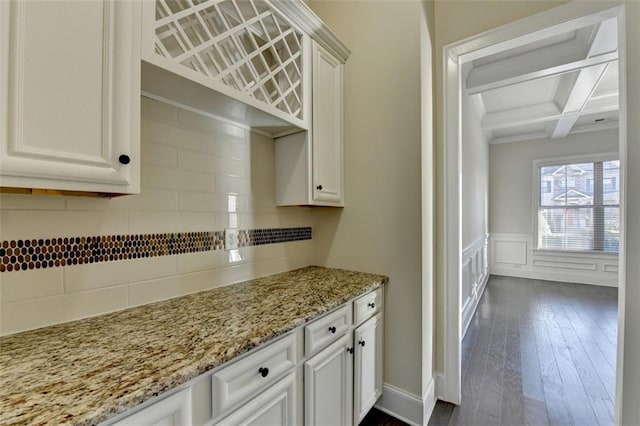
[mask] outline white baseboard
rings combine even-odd
[[[618,277],[603,277],[597,274],[571,273],[542,271],[530,269],[524,267],[520,269],[510,268],[503,268],[492,266],[490,269],[490,275],[508,276],[513,277],[535,279],[553,281],[612,287],[618,287]]]
[[[423,424],[423,402],[419,397],[404,390],[389,384],[383,384],[383,394],[374,407],[388,414],[413,426],[419,426]]]

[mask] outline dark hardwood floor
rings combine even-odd
[[[458,406],[439,402],[429,422],[430,425],[612,425],[615,389],[617,322],[617,289],[613,288],[494,276],[490,280],[462,345],[462,404]]]
[[[408,426],[406,423],[373,407],[359,425],[360,426]]]

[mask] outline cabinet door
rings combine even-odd
[[[305,399],[305,425],[349,425],[352,420],[352,395],[353,349],[351,336],[347,335],[342,338],[319,353],[304,364]]]
[[[98,1],[16,1],[0,2],[0,147],[0,186],[7,187],[57,189],[61,190],[121,193],[139,192],[140,55],[140,2],[104,0]]]
[[[191,394],[190,389],[186,389],[151,405],[141,410],[134,414],[114,423],[113,426],[186,426],[191,425]]]
[[[221,426],[251,425],[260,426],[294,426],[296,423],[296,397],[295,374],[292,372],[279,382],[245,404],[217,424]]]
[[[314,43],[313,58],[313,112],[312,127],[313,149],[313,200],[320,204],[343,205],[343,64],[321,47]]]
[[[382,394],[382,318],[380,313],[370,319],[355,330],[354,340],[355,354],[354,393],[354,423],[357,424],[363,419],[371,408]]]

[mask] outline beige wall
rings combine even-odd
[[[422,4],[416,1],[355,2],[347,1],[315,1],[310,6],[353,51],[345,67],[345,210],[323,209],[314,211],[314,236],[316,247],[316,262],[322,265],[382,273],[390,276],[390,283],[386,288],[384,381],[415,395],[421,395],[421,184],[420,21],[423,17]]]
[[[471,36],[562,4],[563,2],[529,1],[460,1],[448,0],[435,2],[435,100],[435,129],[434,150],[436,181],[436,236],[436,244],[435,315],[436,319],[435,348],[435,371],[442,371],[444,366],[444,257],[444,229],[442,225],[444,218],[444,205],[445,183],[444,175],[443,108],[443,91],[442,54],[444,46]]]
[[[109,199],[50,196],[0,195],[0,240],[191,231],[208,231],[224,229],[235,214],[240,229],[311,226],[311,210],[303,208],[275,208],[274,140],[185,110],[143,98],[142,110],[142,194]],[[15,272],[0,273],[0,334],[6,334],[103,313],[308,265],[313,240],[240,249],[241,261],[230,263],[228,251],[215,251]],[[236,197],[237,212],[229,211],[229,196]]]
[[[618,130],[608,130],[606,131],[569,135],[566,139],[529,141],[491,145],[490,154],[489,229],[491,233],[514,234],[533,234],[533,191],[534,187],[533,176],[533,161],[538,159],[553,158],[575,155],[584,155],[618,151]]]
[[[462,124],[462,176],[461,181],[462,189],[461,197],[462,219],[462,250],[469,246],[486,235],[488,226],[489,168],[489,146],[483,133],[481,127],[479,115],[468,94],[464,91],[461,98]]]

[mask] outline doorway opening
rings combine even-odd
[[[569,4],[445,47],[445,119],[446,197],[445,366],[437,391],[441,399],[460,405],[462,394],[462,339],[472,320],[491,274],[518,278],[623,287],[617,259],[624,253],[624,219],[621,207],[625,198],[625,188],[620,169],[625,167],[626,137],[626,92],[623,6],[610,7],[594,4]],[[477,176],[489,176],[485,182]]]

